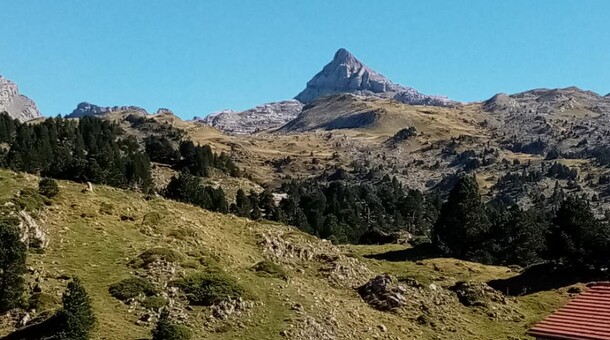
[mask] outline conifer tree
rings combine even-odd
[[[491,262],[486,245],[490,224],[486,212],[479,195],[478,186],[475,177],[469,175],[461,178],[450,192],[448,199],[442,207],[437,221],[433,230],[432,240],[435,245],[444,255],[482,262]]]
[[[20,238],[20,233],[17,225],[18,221],[14,219],[6,218],[0,218],[0,312],[4,312],[20,305],[24,290],[24,281],[23,276],[26,270],[26,263],[25,265],[27,251],[26,247]]]
[[[171,321],[169,313],[167,309],[163,309],[160,316],[155,328],[152,331],[152,340],[189,340],[192,335],[190,330],[185,326],[175,324]]]
[[[89,339],[91,333],[96,323],[96,318],[91,304],[91,300],[80,280],[76,276],[68,285],[67,289],[62,298],[63,307],[59,314],[61,325],[61,329],[59,333],[59,339],[74,340],[85,340]]]

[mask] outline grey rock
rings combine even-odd
[[[42,116],[34,102],[29,98],[19,93],[17,84],[1,76],[0,77],[0,112],[7,112],[10,116],[23,122],[37,118]]]
[[[303,104],[296,100],[288,100],[279,102],[267,103],[245,111],[239,112],[228,110],[213,114],[203,118],[195,117],[195,120],[209,125],[227,133],[236,134],[248,134],[271,129],[278,128],[292,120],[302,111]]]
[[[104,115],[110,113],[124,111],[130,111],[144,114],[148,113],[142,108],[135,106],[123,106],[103,107],[85,102],[83,102],[78,104],[76,109],[74,111],[65,117],[70,118],[80,118],[86,116],[99,116]]]
[[[504,111],[511,111],[517,109],[519,105],[516,100],[512,98],[508,95],[504,93],[498,93],[488,100],[483,103],[483,107],[485,111],[491,112]]]
[[[425,95],[412,88],[399,85],[394,83],[384,76],[365,65],[357,59],[348,51],[342,48],[336,52],[332,61],[328,64],[308,82],[306,88],[294,98],[302,102],[308,104],[323,96],[339,93],[350,93],[358,95],[392,98],[407,104],[418,105],[451,106],[457,103],[445,97]]]
[[[30,214],[25,211],[20,211],[19,214],[20,223],[19,228],[21,231],[21,239],[28,247],[37,248],[43,249],[47,247],[49,243],[49,238],[47,233],[40,226],[34,219]]]

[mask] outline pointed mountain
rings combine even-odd
[[[346,49],[341,48],[335,54],[333,60],[309,81],[305,89],[294,98],[299,101],[306,104],[310,103],[320,97],[337,93],[347,93],[384,98],[392,98],[407,104],[420,105],[449,106],[456,103],[444,97],[424,95],[412,88],[399,85],[394,83],[387,78],[362,63]]]
[[[17,84],[1,76],[0,77],[0,112],[7,112],[12,117],[22,121],[26,121],[41,117],[41,115],[34,101],[24,95],[20,94],[18,88]]]

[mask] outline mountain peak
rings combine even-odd
[[[41,117],[41,115],[34,101],[20,93],[17,84],[5,78],[0,75],[0,112],[7,112],[12,117],[20,120],[21,121],[25,121]]]
[[[306,104],[313,102],[320,97],[337,93],[347,93],[384,98],[392,98],[407,104],[445,106],[453,104],[448,98],[424,95],[412,88],[402,86],[393,82],[364,64],[345,48],[339,48],[330,62],[308,82],[306,88],[294,98],[299,101]]]
[[[351,62],[355,61],[359,63],[359,61],[355,58],[353,54],[346,49],[344,48],[340,48],[335,54],[333,60],[333,61],[344,62]]]

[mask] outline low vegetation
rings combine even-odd
[[[125,300],[136,297],[142,294],[143,295],[150,296],[155,294],[156,290],[153,284],[148,280],[144,278],[133,277],[121,281],[109,287],[109,293],[114,297],[120,300]]]
[[[181,289],[185,294],[191,304],[203,306],[209,306],[230,299],[247,298],[249,295],[246,289],[239,284],[233,277],[219,270],[217,271],[211,271],[195,273],[175,282],[174,285]]]

